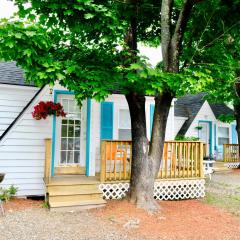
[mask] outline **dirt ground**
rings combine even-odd
[[[229,172],[225,172],[217,173],[213,174],[212,177],[211,181],[208,180],[205,186],[206,186],[206,196],[203,201],[208,204],[210,204],[226,210],[236,216],[240,217],[240,169],[236,169]]]
[[[5,204],[6,216],[0,218],[0,224],[1,240],[30,240],[34,239],[43,240],[83,240],[93,239],[102,240],[121,240],[125,239],[134,240],[160,240],[164,239],[169,240],[203,240],[207,239],[212,240],[234,240],[240,239],[240,218],[236,217],[222,209],[205,203],[199,200],[171,201],[166,201],[160,202],[161,208],[161,212],[156,215],[149,215],[142,210],[136,208],[125,200],[119,201],[108,201],[105,208],[89,210],[89,211],[71,213],[60,213],[50,212],[42,207],[44,202],[38,201],[19,199],[15,199]]]
[[[219,208],[207,205],[198,200],[188,200],[184,201],[164,201],[160,203],[162,210],[158,215],[154,216],[146,214],[143,210],[137,209],[126,201],[110,201],[105,209],[97,210],[94,213],[101,217],[105,221],[117,225],[124,230],[124,227],[132,236],[136,235],[144,237],[144,239],[175,239],[192,240],[209,239],[213,240],[218,239],[218,240],[233,239],[240,239],[240,219],[235,217]],[[139,221],[139,226],[127,228],[125,223],[132,219],[132,220]]]

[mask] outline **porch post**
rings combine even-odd
[[[91,100],[89,97],[87,100],[87,112],[86,131],[86,176],[90,176],[91,174],[91,168],[90,170],[91,162],[90,164],[91,158],[91,104],[92,106]]]

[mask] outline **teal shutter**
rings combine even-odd
[[[102,102],[101,105],[101,125],[100,136],[101,140],[109,140],[113,139],[113,102]]]
[[[214,150],[217,151],[217,131],[216,124],[214,124]]]
[[[237,136],[236,125],[231,125],[232,129],[232,144],[237,144],[238,140],[237,141]]]
[[[152,133],[152,129],[153,121],[154,111],[155,105],[154,104],[150,104],[150,137]]]

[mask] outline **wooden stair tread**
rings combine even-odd
[[[106,204],[106,201],[102,199],[93,199],[93,200],[77,201],[68,201],[58,202],[50,201],[49,204],[51,208],[64,207],[80,206],[97,205],[101,205]]]
[[[48,184],[45,185],[48,186],[57,186],[74,185],[96,185],[100,184],[100,180],[99,182],[96,178],[86,178],[68,177],[59,177],[61,178],[54,177],[56,178],[52,178]]]
[[[75,195],[85,195],[98,194],[102,194],[102,192],[98,189],[97,188],[93,189],[81,189],[81,187],[78,188],[80,189],[66,189],[52,190],[48,190],[49,196],[58,196]]]

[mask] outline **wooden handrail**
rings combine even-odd
[[[158,176],[159,179],[189,178],[204,178],[203,166],[204,147],[202,142],[198,141],[165,141],[164,146],[162,160]],[[101,142],[101,167],[100,178],[101,182],[107,181],[126,180],[130,180],[131,166],[131,162],[132,158],[131,154],[132,150],[132,142],[130,141],[105,140]]]
[[[49,181],[51,176],[51,139],[45,139],[45,157],[44,174],[44,180],[46,184],[50,182]]]
[[[224,162],[240,162],[240,145],[238,144],[224,144],[223,147],[223,158]]]

